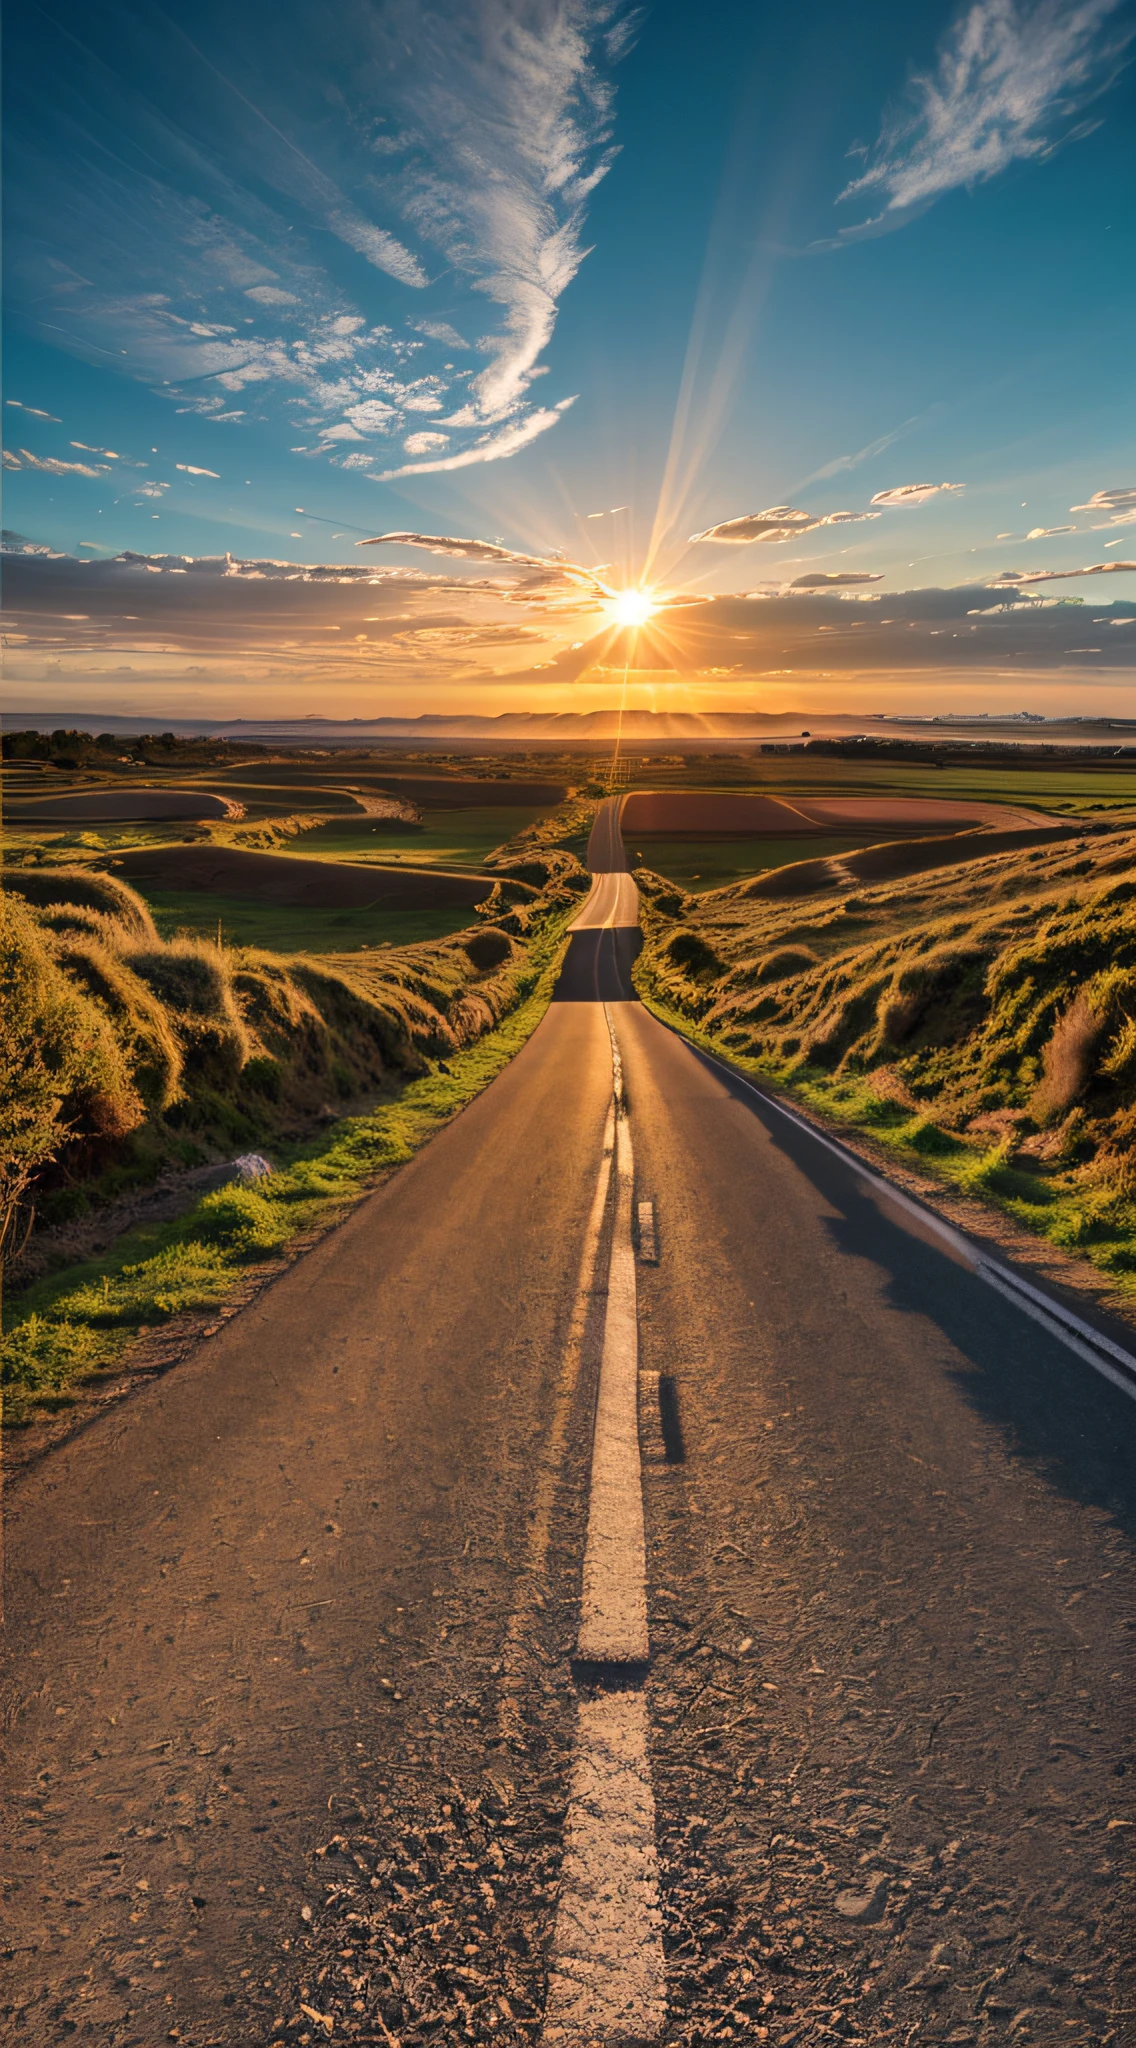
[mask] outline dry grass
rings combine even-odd
[[[1060,1242],[1078,1245],[1114,1273],[1136,1272],[1136,1169],[1136,832],[1108,830],[1056,843],[992,847],[949,869],[819,892],[807,901],[756,894],[751,884],[677,900],[673,885],[643,872],[645,945],[638,972],[642,993],[729,1054],[894,1143],[937,1158],[943,1170],[1004,1202]]]
[[[573,855],[553,852],[523,865],[532,882],[502,868],[484,921],[450,938],[413,947],[317,958],[228,949],[185,935],[163,943],[141,898],[122,881],[81,869],[19,870],[3,900],[0,952],[3,1005],[3,1080],[0,1084],[0,1229],[35,1206],[45,1221],[64,1221],[135,1181],[145,1183],[169,1163],[195,1165],[231,1156],[235,1148],[292,1138],[345,1107],[390,1093],[498,1025],[525,993],[531,979],[527,942],[564,915],[588,880]]]

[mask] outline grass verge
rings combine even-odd
[[[790,1068],[728,1046],[664,1000],[645,977],[636,981],[640,998],[651,1013],[694,1046],[829,1122],[870,1137],[874,1144],[925,1176],[988,1204],[1061,1249],[1083,1257],[1100,1270],[1120,1293],[1136,1297],[1136,1205],[1107,1185],[1064,1187],[1014,1163],[1011,1141],[977,1145],[939,1125],[927,1114],[877,1096],[862,1078],[842,1078],[798,1064]]]
[[[365,1115],[345,1118],[317,1138],[283,1153],[278,1170],[252,1185],[230,1185],[206,1195],[190,1212],[173,1222],[142,1227],[122,1237],[106,1256],[36,1282],[11,1304],[2,1352],[4,1419],[10,1426],[27,1422],[37,1409],[67,1406],[81,1382],[119,1367],[132,1341],[180,1312],[217,1307],[242,1284],[251,1265],[265,1262],[300,1234],[334,1222],[364,1193],[413,1155],[496,1077],[527,1041],[548,1008],[566,943],[564,929],[574,905],[535,944],[515,1005],[497,1027],[403,1087],[396,1098]]]

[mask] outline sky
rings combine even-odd
[[[39,0],[13,15],[6,34],[5,654],[8,709],[235,717],[593,709],[619,701],[665,709],[1033,712],[1136,717],[1136,430],[1130,396],[1136,311],[1136,0],[975,0],[973,5],[718,0],[713,8],[590,0],[343,0],[161,7],[138,0]]]

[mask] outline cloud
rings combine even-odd
[[[425,431],[412,434],[405,438],[403,445],[406,452],[412,455],[422,455],[436,452],[447,447],[450,441],[450,435],[442,433]]]
[[[940,492],[950,492],[962,490],[965,485],[944,482],[937,484],[909,484],[890,488],[873,496],[870,502],[873,506],[888,507],[903,507],[922,504]]]
[[[816,590],[858,586],[877,583],[883,579],[883,573],[853,572],[818,572],[800,577],[794,580],[790,587],[795,590]]]
[[[118,461],[120,456],[114,451],[92,446],[73,439],[69,445],[77,450],[102,456],[111,461]]]
[[[204,476],[216,480],[220,480],[219,474],[210,470],[196,466],[177,462],[175,469],[193,476]]]
[[[898,427],[868,444],[856,453],[835,458],[805,479],[802,488],[813,482],[820,481],[851,470],[884,452],[907,433],[920,423],[919,416],[913,416]]]
[[[383,482],[410,475],[451,471],[482,463],[509,457],[557,424],[562,415],[576,400],[573,396],[559,402],[554,408],[535,411],[497,433],[483,436],[470,447],[454,455],[416,462],[382,472],[375,480]]]
[[[790,506],[779,506],[722,522],[689,537],[690,543],[709,542],[739,545],[755,542],[780,543],[826,526],[860,522],[881,516],[873,511],[841,511],[819,517]]]
[[[408,323],[415,332],[441,343],[448,348],[465,352],[470,350],[471,344],[448,322],[433,320],[413,320]]]
[[[904,103],[886,118],[870,164],[840,195],[841,203],[874,194],[884,198],[883,210],[817,247],[889,233],[949,191],[986,182],[1016,161],[1044,158],[1066,140],[1088,133],[1095,122],[1082,120],[1086,107],[1112,84],[1136,28],[1121,18],[1121,0],[978,0],[958,13],[941,44],[935,72],[912,77]]]
[[[1066,525],[1050,528],[1039,527],[1030,530],[1025,538],[1030,541],[1042,538],[1054,537],[1076,531],[1074,527]]]
[[[27,468],[59,476],[71,474],[100,480],[108,474],[105,466],[95,467],[79,462],[69,462],[54,458],[42,458],[21,447],[16,454],[11,451],[4,450],[4,467],[12,469]]]
[[[1102,563],[1076,569],[1024,570],[1004,570],[987,586],[993,589],[1004,586],[1025,585],[1049,581],[1104,574],[1136,572],[1136,562],[1115,561],[1107,564]]]
[[[410,531],[393,531],[356,542],[359,547],[394,545],[413,547],[432,553],[466,560],[531,567],[559,569],[561,565],[555,560],[507,548],[502,544],[471,538],[429,535]]]
[[[1093,530],[1102,530],[1106,526],[1136,524],[1136,487],[1109,487],[1094,493],[1087,502],[1070,508],[1073,512],[1107,512],[1112,516]]]
[[[590,196],[611,164],[614,97],[609,68],[626,44],[635,15],[627,0],[403,0],[319,10],[281,0],[272,36],[251,72],[239,9],[211,26],[207,57],[186,23],[160,15],[128,79],[115,59],[127,24],[113,0],[69,53],[68,93],[56,93],[45,39],[39,77],[27,71],[9,126],[23,168],[12,203],[12,296],[45,337],[96,364],[108,361],[201,416],[222,417],[234,393],[254,389],[262,417],[277,407],[291,447],[298,424],[284,408],[302,403],[306,450],[335,461],[334,427],[346,419],[363,434],[414,429],[406,414],[446,412],[454,467],[506,458],[548,429],[563,408],[531,400],[563,294],[587,254],[583,232]],[[445,318],[410,314],[404,296],[445,277]],[[364,426],[352,411],[372,397],[393,409]],[[460,368],[441,358],[457,351],[484,359]],[[235,81],[258,77],[253,99]]]
[[[30,407],[17,400],[9,398],[4,401],[6,405],[24,411],[33,417],[52,423],[58,424],[62,423],[58,417],[40,409]]]

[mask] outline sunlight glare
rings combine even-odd
[[[631,587],[616,593],[610,605],[610,610],[613,623],[622,628],[638,628],[645,624],[657,609],[650,593],[642,589]]]

